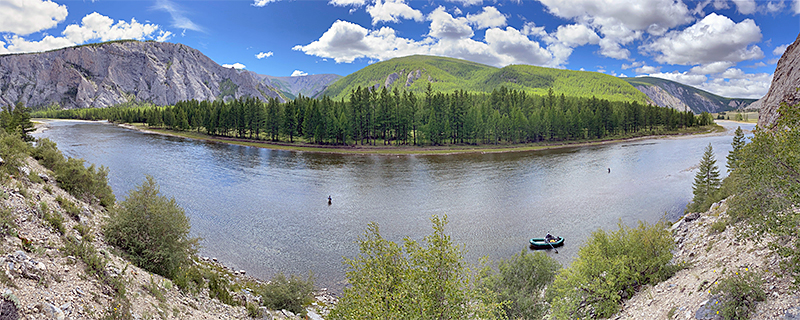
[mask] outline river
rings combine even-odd
[[[455,243],[465,246],[467,263],[476,264],[481,256],[497,261],[527,249],[528,238],[549,233],[565,237],[565,247],[546,252],[566,266],[575,258],[579,247],[596,229],[614,230],[619,222],[632,226],[639,220],[654,223],[660,219],[677,220],[692,196],[692,181],[705,147],[711,142],[722,174],[736,125],[751,131],[755,125],[720,121],[728,130],[725,134],[662,138],[530,152],[421,156],[345,155],[282,151],[207,142],[140,132],[104,123],[73,121],[48,121],[49,129],[35,136],[54,140],[65,155],[110,168],[109,182],[119,202],[149,174],[159,182],[162,194],[174,198],[191,219],[191,236],[202,237],[200,255],[217,258],[228,266],[266,280],[276,273],[307,275],[310,270],[316,277],[316,286],[340,291],[345,282],[343,257],[354,257],[358,252],[357,240],[369,222],[378,222],[383,238],[400,243],[404,237],[419,240],[431,233],[431,215],[447,215],[449,222],[445,229]]]

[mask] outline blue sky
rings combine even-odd
[[[464,59],[501,67],[512,63],[601,72],[622,77],[652,75],[695,86],[723,96],[759,98],[766,93],[779,57],[800,33],[800,0],[742,1],[708,0],[702,1],[658,0],[529,0],[509,1],[468,0],[430,1],[386,0],[230,0],[222,1],[134,0],[0,0],[0,54],[43,51],[72,45],[122,39],[154,40],[181,43],[199,50],[218,63],[274,76],[333,73],[345,76],[375,62],[415,54],[439,55]]]

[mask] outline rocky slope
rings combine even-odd
[[[645,94],[651,99],[653,103],[659,106],[673,108],[680,111],[685,111],[690,110],[698,114],[702,112],[714,113],[719,112],[740,109],[746,107],[755,101],[754,99],[724,98],[702,90],[676,82],[659,78],[647,77],[638,77],[634,78],[622,78],[637,89]]]
[[[90,228],[93,244],[107,262],[104,274],[124,281],[133,319],[246,319],[251,317],[245,307],[228,305],[210,297],[207,288],[195,293],[181,291],[167,279],[138,268],[116,254],[115,249],[104,243],[99,224],[107,214],[100,207],[81,202],[56,186],[51,173],[29,157],[19,174],[0,182],[0,210],[9,210],[16,227],[16,235],[0,235],[0,319],[95,319],[103,317],[112,306],[111,291],[96,278],[86,271],[86,264],[82,259],[67,255],[62,249],[67,238],[82,239],[74,227],[82,225]],[[213,259],[198,258],[196,264],[216,270],[220,276],[235,284],[258,280],[247,277],[244,272],[227,269]],[[326,314],[324,306],[334,302],[328,293],[320,292],[315,303],[309,309],[310,319],[321,319],[320,314]],[[42,218],[42,202],[54,214],[63,216],[65,231],[63,236]],[[287,311],[271,311],[261,307],[259,319],[300,319]],[[237,302],[257,302],[261,299],[243,286],[231,294]],[[81,211],[76,220],[71,218],[56,200],[58,196],[74,202]],[[31,181],[31,175],[44,180],[38,183]]]
[[[686,262],[688,266],[669,279],[654,286],[642,288],[638,293],[624,304],[623,309],[614,319],[720,319],[713,310],[716,299],[708,291],[718,279],[736,272],[749,271],[761,276],[764,283],[762,288],[767,295],[767,299],[757,304],[755,312],[750,319],[761,320],[800,320],[800,296],[792,287],[792,277],[783,276],[778,264],[780,259],[767,248],[765,242],[755,242],[750,239],[738,239],[735,227],[730,225],[721,233],[712,233],[711,226],[716,222],[727,217],[728,206],[724,200],[713,205],[708,212],[688,214],[671,227],[676,243],[674,262]]]
[[[268,86],[273,87],[282,92],[288,99],[295,99],[299,94],[308,97],[315,97],[323,91],[332,83],[343,77],[335,74],[325,74],[285,77],[276,77],[251,73],[264,84]]]
[[[768,92],[764,97],[756,102],[761,111],[759,117],[758,126],[765,128],[769,128],[773,126],[779,115],[777,110],[781,103],[786,103],[793,106],[800,103],[800,91],[796,90],[800,87],[800,34],[798,37],[786,50],[779,60]]]
[[[182,100],[213,100],[219,98],[227,99],[250,96],[265,100],[270,97],[280,97],[275,89],[263,84],[249,73],[222,67],[198,51],[182,44],[130,41],[117,41],[66,48],[42,53],[5,55],[0,56],[0,105],[12,105],[22,101],[27,107],[39,107],[57,104],[64,108],[106,107],[131,101],[152,103],[158,105],[170,105]]]

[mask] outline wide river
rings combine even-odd
[[[378,222],[383,238],[400,243],[404,237],[419,240],[431,233],[431,215],[448,216],[446,231],[454,242],[465,246],[467,263],[476,264],[484,256],[496,261],[528,249],[528,239],[549,232],[566,238],[565,246],[548,254],[567,266],[593,231],[616,229],[618,221],[633,227],[640,220],[653,223],[660,219],[677,220],[692,196],[692,181],[705,146],[712,144],[721,173],[726,172],[725,161],[736,125],[751,131],[754,125],[720,121],[728,133],[675,138],[662,138],[533,152],[423,156],[345,155],[282,151],[199,141],[139,132],[104,123],[69,121],[48,121],[50,128],[37,136],[54,140],[65,155],[108,167],[110,184],[119,202],[148,174],[156,178],[164,195],[174,198],[191,219],[191,236],[202,237],[200,255],[217,258],[228,266],[266,280],[276,273],[307,275],[310,270],[316,277],[316,286],[340,291],[345,282],[343,257],[355,257],[358,252],[357,240],[369,222]],[[327,204],[329,194],[334,202]]]

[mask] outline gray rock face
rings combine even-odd
[[[400,78],[400,75],[397,73],[392,73],[388,75],[385,81],[384,86],[386,88],[390,87],[394,82]]]
[[[759,117],[758,126],[764,128],[771,128],[779,117],[778,108],[784,102],[791,106],[797,105],[800,101],[800,92],[796,90],[800,87],[800,34],[798,37],[786,50],[779,60],[768,92],[764,97],[757,102],[761,107],[761,111]]]
[[[279,96],[272,88],[260,83],[257,79],[248,73],[222,67],[198,51],[182,44],[130,41],[124,41],[73,47],[42,53],[7,55],[0,56],[0,105],[11,105],[21,102],[30,107],[45,106],[55,104],[68,108],[106,107],[130,101],[150,102],[156,105],[170,105],[182,100],[214,100],[218,98],[237,98],[251,96],[264,100]]]
[[[315,97],[320,93],[326,89],[329,85],[342,77],[335,74],[324,74],[300,76],[288,77],[277,77],[257,74],[249,72],[267,86],[273,87],[285,93],[293,96],[297,96],[301,94],[307,97]]]
[[[653,101],[653,103],[659,106],[672,108],[681,111],[686,111],[691,109],[682,101],[662,88],[657,86],[645,86],[641,85],[639,86],[635,86],[635,88],[644,93]]]

